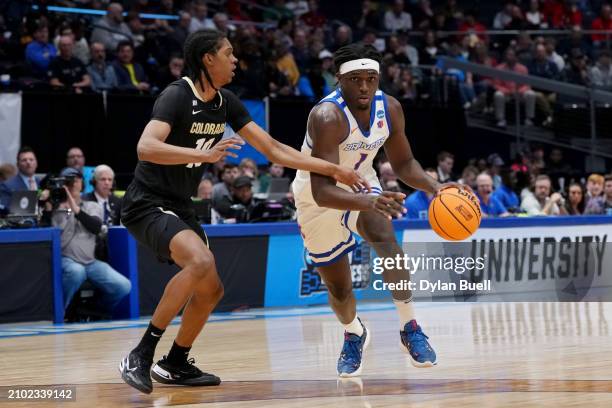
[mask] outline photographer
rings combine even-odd
[[[264,200],[261,200],[253,197],[252,184],[251,178],[247,176],[239,176],[234,180],[230,189],[231,191],[231,197],[223,196],[221,199],[214,203],[214,209],[224,218],[228,219],[235,218],[237,222],[249,222],[249,214],[254,205]]]
[[[130,281],[106,263],[95,259],[94,254],[97,235],[104,230],[102,221],[103,211],[98,203],[81,200],[81,192],[83,188],[83,176],[77,169],[67,168],[60,173],[60,177],[65,178],[65,197],[60,197],[58,207],[54,209],[51,200],[46,201],[45,207],[47,211],[52,211],[52,225],[62,229],[61,239],[62,255],[62,276],[64,307],[67,308],[74,295],[83,283],[87,279],[98,289],[103,293],[102,306],[110,312],[130,291],[131,287]],[[57,191],[45,191],[42,198],[63,196]]]

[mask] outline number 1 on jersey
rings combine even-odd
[[[355,163],[354,170],[357,170],[359,167],[365,160],[368,156],[369,155],[365,153],[361,153],[360,156],[360,158],[356,164]]]
[[[209,150],[212,145],[213,144],[215,139],[213,138],[207,140],[207,138],[201,138],[196,141],[196,145],[195,149],[198,150]],[[185,166],[188,168],[199,167],[203,163],[190,163]]]

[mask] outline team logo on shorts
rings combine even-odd
[[[371,280],[370,255],[371,251],[370,247],[365,241],[358,243],[354,250],[349,253],[349,260],[353,285],[353,289],[365,289],[370,286]],[[300,297],[307,297],[317,293],[323,293],[327,291],[326,287],[311,261],[306,249],[304,249],[304,267],[300,273]]]

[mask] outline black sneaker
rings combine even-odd
[[[215,386],[221,384],[221,379],[213,374],[204,373],[194,365],[195,361],[192,357],[181,365],[175,365],[168,362],[167,357],[165,356],[155,364],[151,371],[152,378],[161,383],[165,384],[169,384],[193,386]]]
[[[120,362],[119,369],[122,379],[129,385],[144,393],[148,394],[152,392],[153,388],[150,372],[153,361],[133,351]]]

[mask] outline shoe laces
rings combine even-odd
[[[192,358],[187,359],[184,365],[184,369],[189,372],[191,373],[200,374],[202,373],[200,369],[199,368],[195,366],[195,358],[192,357]]]
[[[343,358],[347,356],[351,358],[351,359],[357,357],[360,353],[361,338],[355,334],[345,333],[345,340],[342,351],[342,356]]]
[[[407,339],[410,343],[419,342],[421,343],[426,341],[429,337],[423,333],[420,327],[416,327],[418,329],[405,332],[406,334]]]

